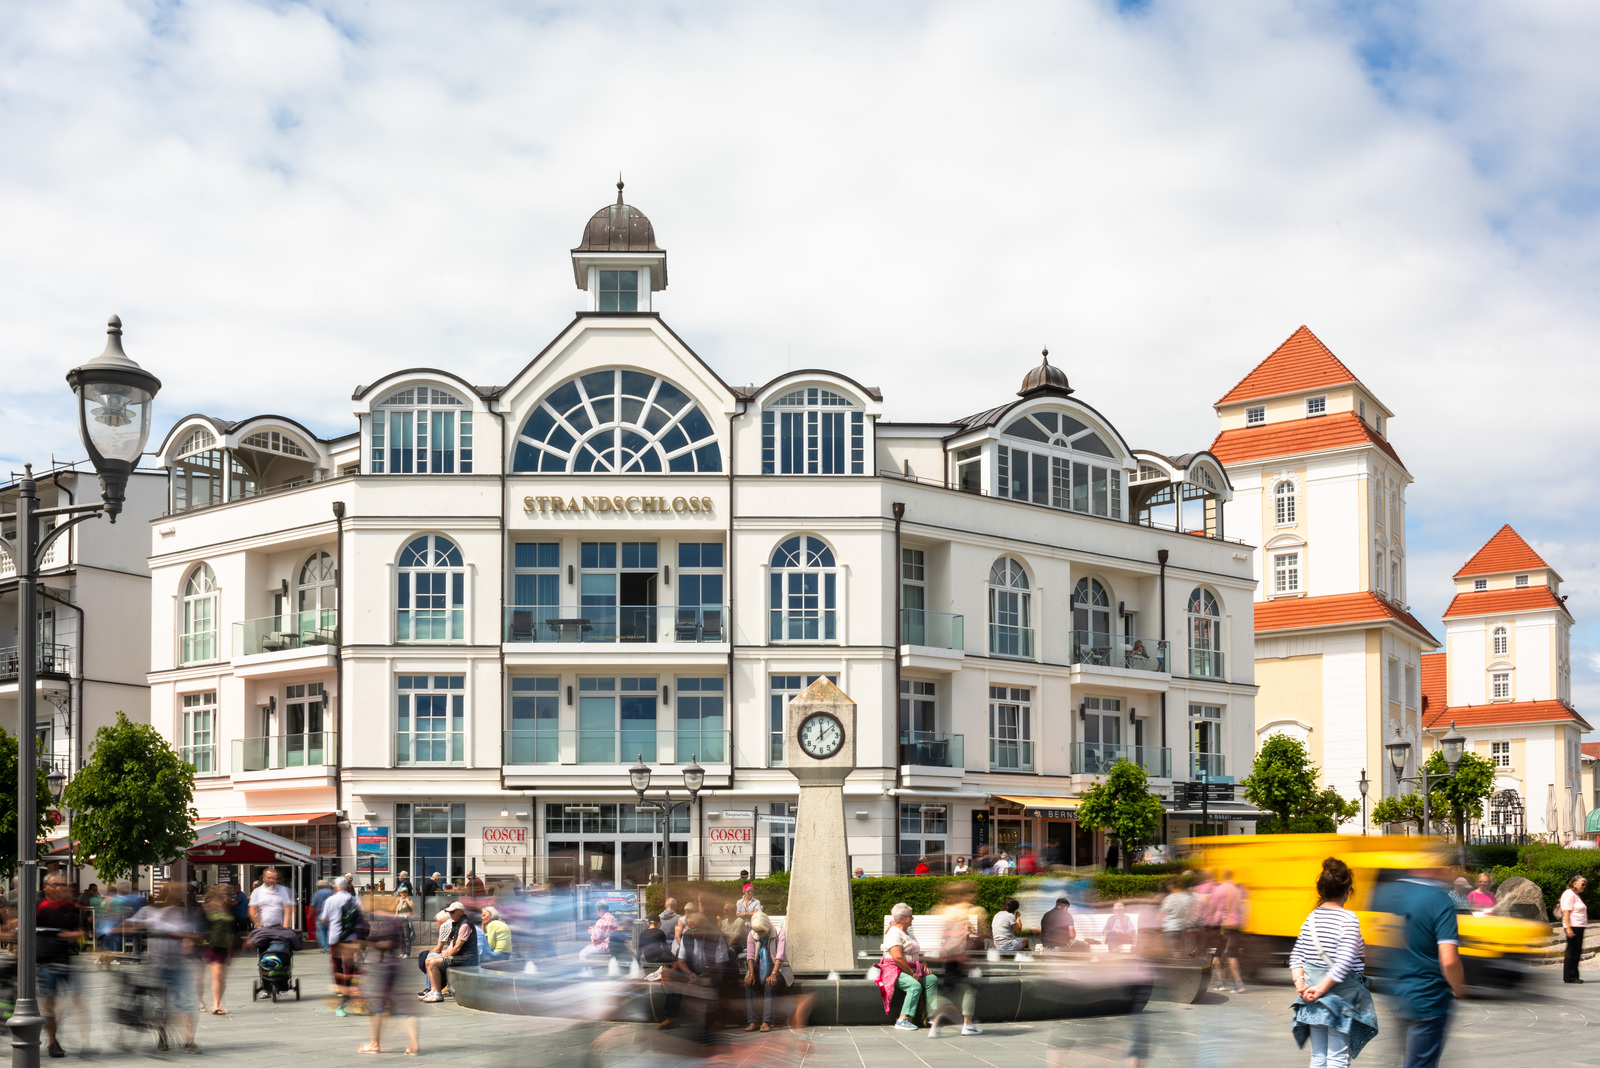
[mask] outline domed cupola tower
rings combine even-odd
[[[579,246],[571,250],[576,286],[588,293],[588,310],[603,312],[651,311],[651,294],[667,287],[666,251],[657,246],[652,223],[640,210],[623,202],[624,183],[618,178],[616,202],[597,211],[587,223]]]
[[[1048,349],[1042,352],[1042,360],[1040,365],[1028,371],[1018,392],[1019,397],[1028,398],[1049,395],[1066,396],[1074,392],[1069,385],[1066,373],[1058,367],[1048,364]]]

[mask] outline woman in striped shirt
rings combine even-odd
[[[1290,957],[1290,971],[1300,997],[1294,1007],[1294,1037],[1302,1048],[1309,1038],[1311,1045],[1311,1068],[1345,1068],[1378,1031],[1373,1002],[1365,984],[1362,934],[1357,916],[1344,907],[1353,889],[1353,877],[1347,864],[1335,858],[1326,859],[1317,883],[1319,902],[1305,920]]]

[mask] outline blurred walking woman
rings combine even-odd
[[[1563,978],[1565,983],[1582,983],[1579,973],[1579,964],[1587,923],[1587,907],[1581,895],[1587,886],[1586,879],[1583,875],[1573,875],[1560,899],[1559,907],[1566,939]]]
[[[1347,864],[1335,858],[1326,859],[1316,885],[1319,902],[1305,920],[1290,957],[1290,970],[1299,998],[1294,1005],[1293,1033],[1298,1046],[1311,1042],[1310,1068],[1344,1068],[1378,1032],[1377,1017],[1364,975],[1364,945],[1357,916],[1344,907],[1353,890],[1353,877]]]

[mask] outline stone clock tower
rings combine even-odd
[[[785,727],[786,768],[798,778],[799,796],[795,830],[794,859],[786,921],[786,938],[791,964],[797,972],[847,971],[854,967],[853,916],[843,800],[843,784],[856,764],[856,704],[827,678],[820,678],[787,705]]]

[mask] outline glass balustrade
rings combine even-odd
[[[1084,631],[1073,631],[1069,663],[1075,664],[1113,667],[1161,673],[1170,673],[1169,643],[1158,639]]]
[[[179,747],[180,760],[195,767],[195,775],[214,775],[221,772],[218,756],[218,747],[214,744]]]
[[[718,643],[727,641],[726,610],[723,606],[621,606],[605,604],[577,605],[509,606],[504,611],[504,641],[508,643],[642,643],[665,642],[688,643]]]
[[[997,656],[1032,659],[1034,632],[1032,628],[990,623],[989,627],[990,637],[990,655]]]
[[[238,657],[268,652],[332,645],[336,638],[337,614],[336,610],[315,610],[289,613],[233,623],[233,656]]]
[[[964,651],[964,619],[962,615],[917,609],[903,608],[900,612],[900,644],[905,645]]]
[[[1206,753],[1196,753],[1191,755],[1191,780],[1196,781],[1202,781],[1202,776],[1212,780],[1226,778],[1224,754]]]
[[[1171,778],[1171,749],[1159,747],[1077,742],[1070,745],[1070,774],[1105,775],[1117,761],[1126,760],[1142,766],[1151,777]]]
[[[336,757],[335,732],[316,732],[241,739],[233,741],[234,774],[301,767],[317,767],[331,765]]]
[[[1190,648],[1189,653],[1190,668],[1189,675],[1197,677],[1224,678],[1224,655],[1222,651]]]
[[[616,729],[512,729],[503,731],[503,764],[508,765],[631,765],[641,757],[646,764],[686,764],[694,760],[702,765],[730,763],[731,732],[719,729],[658,729],[640,727]]]
[[[939,732],[902,731],[900,737],[900,764],[927,767],[964,768],[964,735]]]

